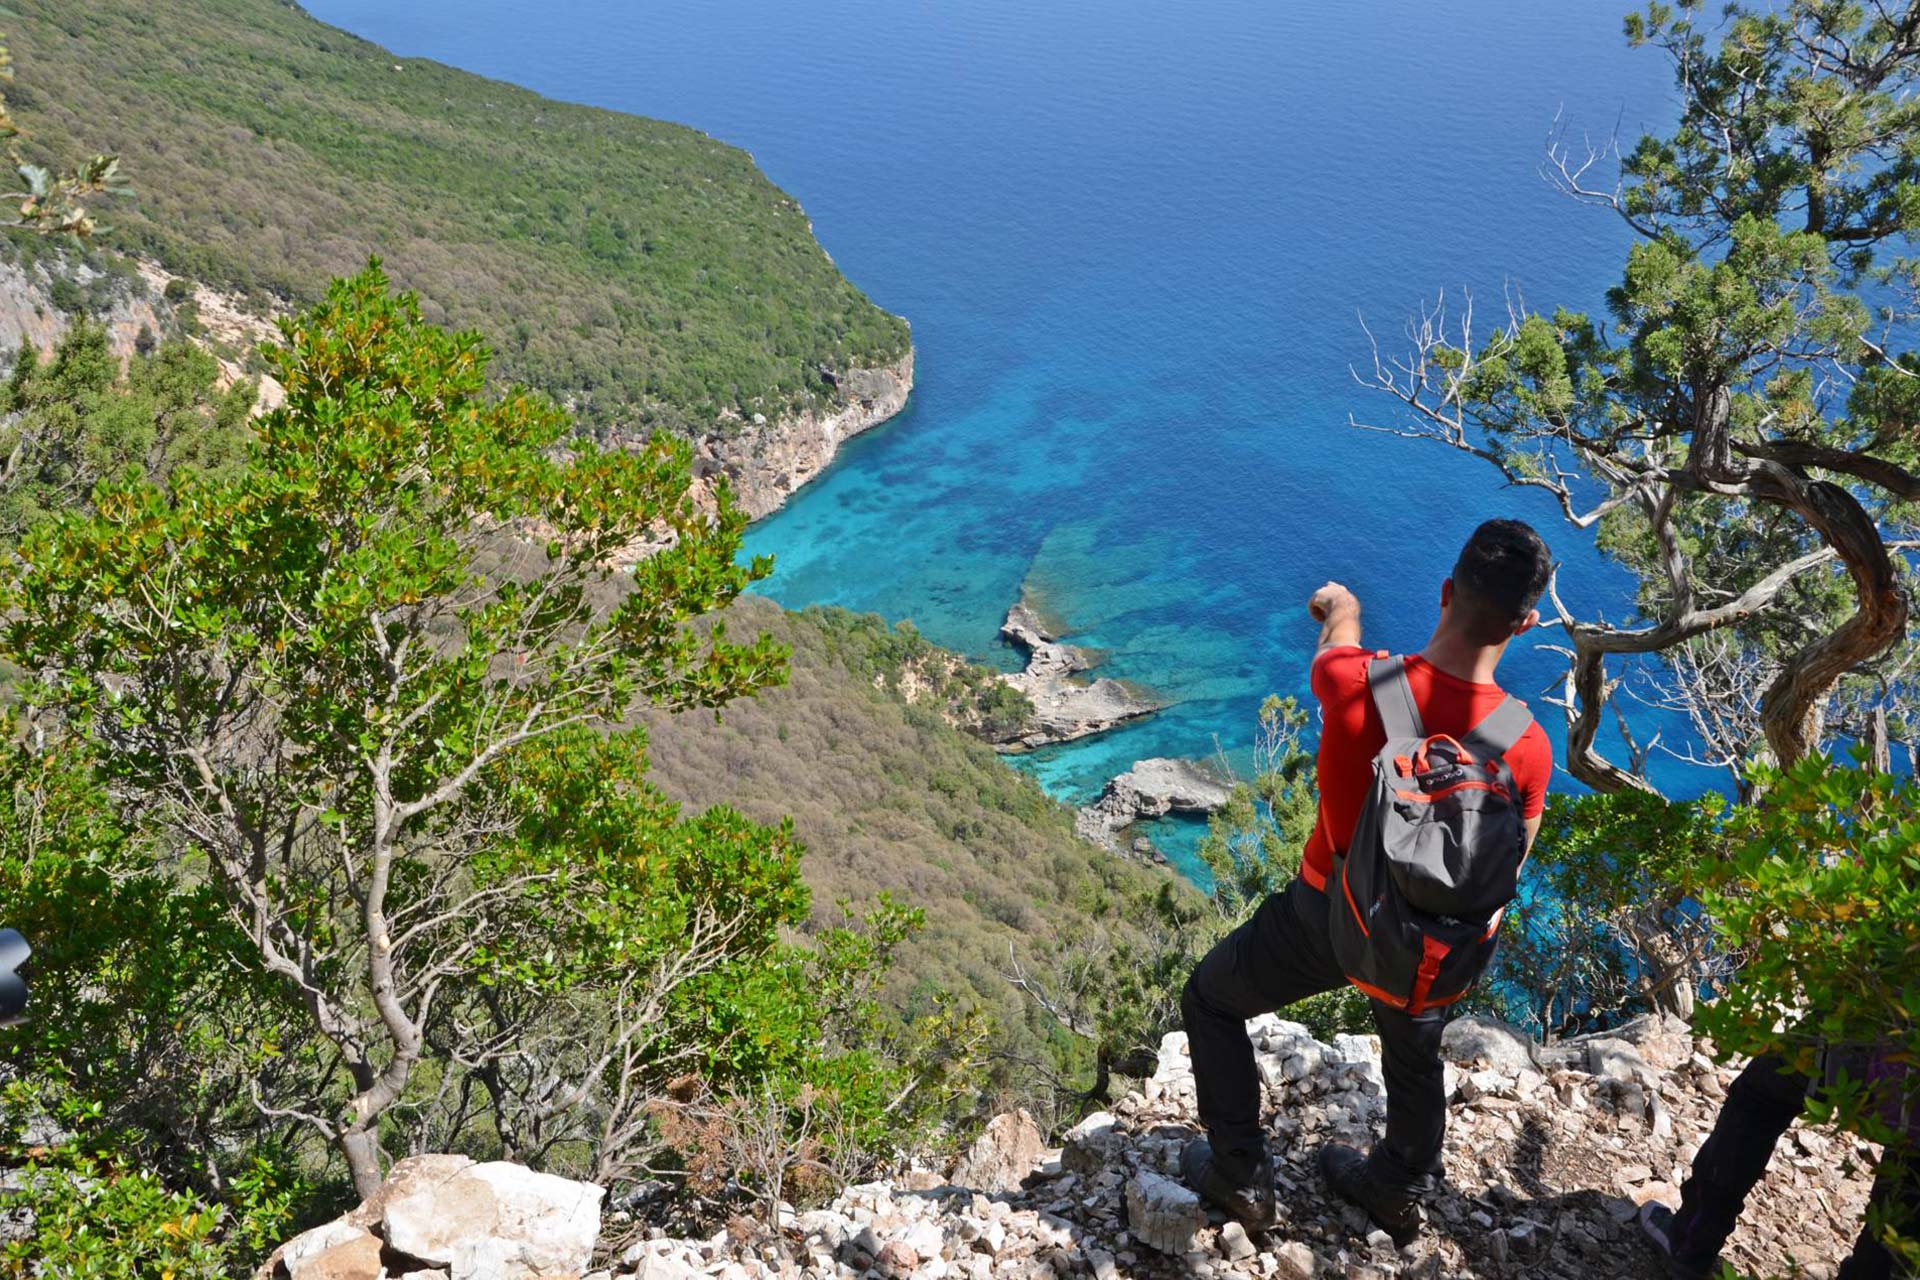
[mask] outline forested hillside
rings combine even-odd
[[[496,371],[568,399],[587,427],[664,425],[685,430],[836,399],[824,371],[890,363],[908,350],[906,322],[878,309],[842,276],[814,239],[803,210],[758,171],[748,154],[678,125],[551,101],[524,89],[392,53],[320,23],[282,0],[30,0],[8,12],[7,35],[21,73],[13,102],[38,154],[117,152],[138,194],[102,207],[113,241],[200,281],[304,302],[378,252],[394,276],[422,294],[430,319],[484,331],[498,354]]]
[[[808,852],[800,865],[815,894],[816,917],[832,919],[835,899],[866,900],[882,889],[927,912],[926,928],[904,951],[895,978],[907,987],[961,992],[995,1013],[1007,1045],[1038,1054],[1041,1040],[1060,1037],[1058,1026],[1012,985],[1009,945],[1024,968],[1051,974],[1062,951],[1091,931],[1119,928],[1123,900],[1171,880],[1167,873],[1128,862],[1074,836],[1071,811],[1046,796],[1032,779],[1007,767],[988,746],[951,727],[928,703],[911,704],[889,685],[890,633],[882,622],[833,609],[788,613],[762,598],[746,598],[729,611],[730,628],[741,634],[770,633],[792,647],[788,685],[732,705],[722,718],[647,714],[652,775],[661,788],[693,809],[723,802],[764,823],[790,816]]]

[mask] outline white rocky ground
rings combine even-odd
[[[998,1118],[947,1179],[924,1171],[847,1189],[828,1207],[783,1215],[778,1234],[741,1221],[707,1240],[632,1237],[631,1224],[609,1223],[590,1280],[739,1280],[860,1277],[866,1280],[1051,1280],[1055,1277],[1257,1277],[1261,1280],[1652,1277],[1658,1274],[1631,1221],[1640,1201],[1672,1197],[1734,1073],[1707,1058],[1680,1024],[1644,1021],[1607,1037],[1541,1048],[1497,1024],[1461,1018],[1448,1031],[1451,1110],[1446,1187],[1433,1201],[1428,1232],[1403,1252],[1326,1194],[1313,1171],[1313,1152],[1329,1138],[1366,1143],[1377,1132],[1384,1108],[1376,1045],[1367,1036],[1317,1043],[1298,1025],[1268,1017],[1251,1024],[1268,1098],[1281,1212],[1272,1231],[1251,1233],[1208,1213],[1176,1177],[1178,1151],[1194,1131],[1193,1088],[1184,1035],[1166,1037],[1155,1076],[1108,1111],[1087,1118],[1050,1151],[1023,1112]],[[322,1268],[314,1252],[272,1272],[292,1280],[375,1280],[376,1274],[470,1280],[576,1277],[587,1267],[579,1214],[597,1211],[600,1189],[544,1179],[510,1203],[508,1166],[453,1165],[445,1211],[422,1199],[422,1168],[409,1161],[395,1170],[400,1189],[301,1240],[329,1232],[366,1269],[379,1249],[365,1240],[393,1227],[397,1198],[408,1249],[429,1249],[432,1258],[385,1254],[386,1270]],[[1799,1127],[1781,1145],[1728,1256],[1750,1274],[1830,1277],[1855,1233],[1870,1180],[1871,1148],[1831,1131]],[[483,1172],[491,1200],[468,1186]]]

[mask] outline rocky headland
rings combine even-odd
[[[1085,683],[1077,677],[1098,665],[1085,650],[1063,643],[1024,600],[1010,608],[999,634],[1028,653],[1028,661],[1023,671],[1003,676],[1004,681],[1027,696],[1035,709],[1030,722],[994,744],[1004,751],[1022,751],[1097,734],[1159,710],[1162,706],[1121,681],[1101,677]]]
[[[1604,1035],[1542,1047],[1500,1023],[1465,1016],[1449,1026],[1445,1042],[1450,1112],[1445,1184],[1430,1202],[1428,1230],[1404,1251],[1323,1189],[1312,1160],[1323,1141],[1372,1142],[1385,1116],[1378,1043],[1370,1036],[1317,1041],[1301,1026],[1270,1015],[1251,1021],[1281,1208],[1271,1230],[1251,1232],[1208,1211],[1177,1177],[1178,1151],[1196,1131],[1192,1074],[1183,1033],[1165,1037],[1153,1076],[1109,1109],[1086,1117],[1051,1148],[1025,1112],[999,1116],[951,1170],[908,1169],[887,1180],[848,1187],[828,1205],[801,1213],[782,1204],[771,1227],[743,1215],[708,1239],[675,1238],[616,1212],[600,1222],[601,1188],[442,1155],[403,1160],[380,1193],[352,1213],[290,1242],[261,1274],[270,1280],[560,1280],[775,1280],[1066,1280],[1070,1277],[1244,1277],[1248,1280],[1589,1280],[1655,1280],[1661,1272],[1633,1222],[1641,1202],[1673,1199],[1733,1077],[1677,1021],[1644,1019]],[[1801,1124],[1783,1141],[1732,1242],[1726,1260],[1749,1274],[1831,1277],[1850,1246],[1872,1177],[1873,1149],[1846,1134]]]
[[[1153,758],[1137,762],[1130,770],[1109,780],[1098,800],[1076,812],[1075,826],[1077,834],[1118,852],[1120,834],[1135,822],[1177,814],[1208,815],[1225,806],[1231,797],[1231,785],[1199,762],[1167,758]]]

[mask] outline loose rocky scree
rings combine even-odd
[[[1289,1280],[1387,1280],[1391,1277],[1627,1277],[1648,1280],[1660,1275],[1632,1220],[1640,1202],[1656,1197],[1671,1202],[1735,1072],[1712,1061],[1678,1021],[1645,1019],[1603,1036],[1542,1047],[1500,1023],[1467,1016],[1449,1026],[1446,1043],[1450,1111],[1445,1186],[1430,1200],[1428,1231],[1403,1252],[1322,1189],[1313,1154],[1328,1139],[1370,1145],[1385,1118],[1377,1041],[1349,1035],[1323,1045],[1298,1025],[1268,1015],[1249,1024],[1265,1089],[1281,1211],[1271,1231],[1251,1232],[1208,1212],[1177,1178],[1178,1151],[1195,1130],[1193,1081],[1184,1034],[1166,1036],[1154,1076],[1108,1111],[1088,1116],[1051,1151],[1024,1112],[997,1117],[948,1178],[923,1169],[847,1189],[826,1209],[782,1213],[777,1234],[741,1219],[707,1241],[656,1236],[625,1246],[585,1280],[738,1280],[860,1277],[864,1280],[955,1280],[1213,1276]],[[384,1273],[463,1280],[580,1277],[587,1266],[579,1214],[598,1216],[599,1189],[554,1179],[527,1184],[525,1204],[510,1196],[509,1166],[473,1166],[453,1156],[403,1161],[380,1197],[285,1248],[332,1233],[342,1267],[318,1269],[311,1255],[269,1273],[292,1280],[374,1280],[380,1223],[409,1230],[408,1248],[430,1250],[417,1270]],[[1875,1154],[1866,1144],[1830,1130],[1799,1126],[1781,1143],[1727,1256],[1751,1275],[1832,1277],[1858,1228]],[[435,1180],[451,1188],[447,1208],[417,1203]],[[481,1176],[493,1201],[464,1185]],[[431,1239],[418,1228],[423,1220],[439,1224]],[[464,1229],[491,1235],[452,1240]]]

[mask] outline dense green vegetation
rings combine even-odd
[[[30,0],[6,18],[23,75],[13,102],[37,155],[116,151],[137,181],[137,195],[106,208],[112,240],[199,281],[303,301],[317,299],[328,277],[356,270],[374,253],[424,298],[429,318],[488,333],[502,373],[566,399],[588,427],[706,429],[727,413],[771,413],[834,394],[820,372],[891,361],[907,351],[907,327],[848,284],[814,239],[803,210],[764,178],[747,154],[680,126],[552,101],[513,86],[393,54],[319,23],[281,0]]]
[[[936,989],[903,1014],[878,1000],[894,953],[924,918],[863,886],[859,913],[815,928],[792,823],[755,821],[719,804],[689,815],[651,784],[639,704],[668,713],[715,708],[784,680],[786,650],[767,634],[736,642],[712,616],[768,568],[737,560],[745,518],[725,502],[711,515],[689,500],[691,447],[661,435],[644,451],[571,445],[568,416],[537,394],[486,394],[487,353],[474,337],[434,328],[371,267],[292,322],[270,362],[287,400],[258,421],[243,458],[203,466],[150,447],[156,384],[182,403],[182,425],[207,430],[194,373],[174,352],[137,357],[127,376],[28,404],[17,452],[98,435],[128,464],[31,526],[11,554],[0,655],[18,671],[22,724],[0,734],[0,900],[38,942],[34,1018],[0,1032],[0,1159],[32,1167],[0,1200],[49,1228],[0,1259],[89,1277],[171,1269],[184,1277],[241,1271],[307,1211],[378,1187],[386,1149],[471,1150],[616,1182],[641,1166],[699,1165],[711,1126],[671,1124],[688,1073],[723,1117],[744,1097],[831,1111],[849,1171],[917,1139],[971,1093],[985,1024]],[[23,363],[22,381],[76,382],[99,334],[81,330],[48,368]],[[621,574],[613,555],[648,530],[671,534],[671,545]],[[38,466],[5,477],[36,493]]]
[[[808,853],[801,866],[818,904],[885,891],[926,911],[925,931],[902,947],[895,971],[895,997],[912,1011],[936,988],[965,994],[997,1023],[998,1090],[1044,1109],[1055,1099],[1035,1083],[1063,1074],[1085,1084],[1094,1048],[1008,980],[1016,970],[1047,979],[1096,946],[1143,944],[1152,924],[1141,907],[1159,893],[1182,912],[1209,911],[1202,896],[1166,873],[1117,858],[1073,836],[1071,813],[975,738],[951,725],[943,707],[928,699],[909,702],[894,679],[904,655],[920,649],[876,620],[828,608],[786,614],[770,601],[744,596],[726,615],[739,630],[772,634],[791,649],[788,684],[730,706],[721,720],[647,714],[653,777],[672,797],[692,806],[727,802],[758,822],[790,817]]]

